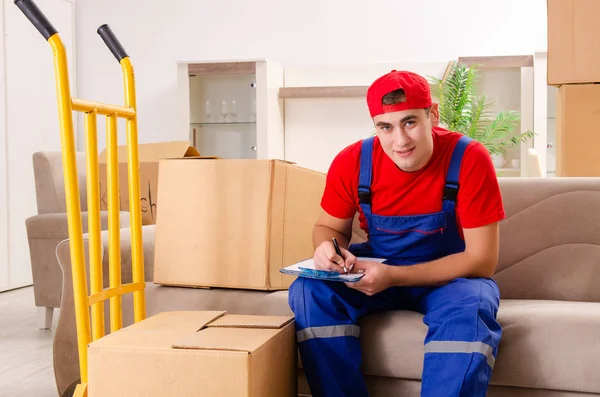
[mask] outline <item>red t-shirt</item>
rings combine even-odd
[[[426,166],[419,171],[410,173],[400,170],[383,150],[376,136],[373,145],[371,195],[372,199],[371,208],[372,213],[387,216],[416,215],[441,211],[444,184],[453,150],[461,134],[437,127],[433,129],[434,150],[432,157]],[[459,178],[459,189],[456,211],[460,236],[463,228],[476,228],[505,219],[505,213],[497,178],[489,152],[481,143],[473,140],[467,147],[464,153]],[[345,148],[334,158],[327,174],[326,185],[321,203],[322,208],[332,216],[340,218],[352,218],[358,210],[362,230],[368,232],[365,218],[359,203],[357,186],[360,164],[361,140]]]

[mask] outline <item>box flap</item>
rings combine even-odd
[[[291,160],[279,159],[273,159],[272,161],[281,163],[285,164],[296,165],[296,162],[290,161]]]
[[[222,160],[222,158],[217,156],[205,156],[200,155],[196,156],[187,156],[183,158],[181,157],[161,157],[160,161],[165,160],[199,160],[197,159],[206,160]]]
[[[279,329],[293,321],[294,317],[290,316],[263,316],[241,315],[227,315],[218,318],[206,325],[208,327],[244,328],[276,329]]]
[[[174,311],[159,313],[144,320],[123,328],[116,332],[111,333],[102,338],[98,339],[90,344],[91,347],[105,347],[150,348],[170,348],[172,343],[190,334],[202,329],[207,324],[226,313],[223,311]]]
[[[194,157],[200,156],[200,154],[196,148],[190,145],[190,142],[186,141],[173,141],[169,142],[163,142],[142,144],[138,144],[138,156],[139,162],[155,162],[162,158],[171,158]],[[118,148],[118,154],[119,162],[127,162],[127,145],[120,145]],[[100,153],[98,158],[100,163],[106,163],[106,149]]]
[[[230,351],[248,353],[252,353],[262,346],[279,332],[279,329],[250,328],[226,327],[210,327],[182,338],[179,342],[172,345],[172,348],[181,349],[208,350]]]

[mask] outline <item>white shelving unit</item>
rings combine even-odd
[[[264,60],[228,60],[224,61],[187,61],[178,63],[178,85],[181,127],[189,130],[190,140],[202,155],[226,158],[245,158],[249,159],[284,158],[284,140],[282,102],[278,96],[279,88],[283,86],[283,68],[278,64]]]
[[[479,65],[481,78],[480,87],[480,93],[485,95],[496,104],[491,111],[495,114],[502,111],[517,110],[521,115],[520,133],[534,129],[534,55],[517,55],[510,56],[459,57],[457,61],[470,65]],[[514,148],[507,153],[501,164],[497,163],[496,168],[498,176],[516,177],[526,175],[526,170],[528,150],[535,143],[531,140]]]

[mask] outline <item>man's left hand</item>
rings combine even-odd
[[[371,296],[393,286],[393,282],[391,273],[392,267],[388,265],[379,262],[365,261],[357,261],[353,267],[352,273],[362,272],[365,274],[358,282],[346,282],[345,284],[349,287],[360,291],[369,296]]]

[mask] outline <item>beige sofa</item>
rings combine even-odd
[[[45,152],[35,152],[32,157],[37,207],[37,214],[27,218],[25,222],[29,248],[35,304],[38,308],[39,316],[38,322],[39,328],[46,329],[51,327],[54,308],[59,308],[61,303],[62,283],[62,273],[57,260],[56,251],[57,245],[63,240],[68,238],[68,229],[62,159],[61,151],[47,151]],[[83,227],[87,232],[87,214],[86,171],[85,156],[84,152],[77,152],[76,157]],[[106,230],[108,226],[108,215],[107,211],[101,211],[101,229]],[[122,227],[129,227],[129,213],[122,211],[120,218]]]
[[[501,178],[500,182],[508,218],[501,225],[501,255],[495,279],[500,287],[502,299],[498,316],[504,330],[488,396],[545,397],[576,397],[600,395],[600,226],[600,178],[569,179],[565,178]],[[423,359],[423,342],[426,331],[421,314],[397,311],[365,317],[361,325],[361,340],[364,347],[364,370],[372,396],[419,396],[421,367]],[[272,314],[291,314],[287,300],[287,291],[269,292],[164,287],[152,284],[154,226],[144,226],[144,245],[147,286],[147,315],[174,309],[216,309],[239,313]],[[78,365],[68,242],[63,242],[56,251],[64,270],[63,304],[54,341],[54,365],[58,391],[67,395],[72,384],[78,380]],[[123,232],[123,281],[130,281],[128,241],[128,233]],[[126,314],[125,324],[131,324],[131,297],[125,299]],[[300,368],[299,387],[301,393],[308,391]],[[361,233],[356,233],[354,240],[360,240]]]

